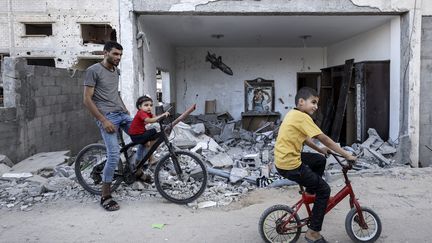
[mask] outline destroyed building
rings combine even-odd
[[[294,105],[294,95],[301,86],[311,86],[321,92],[320,114],[315,118],[324,131],[344,144],[366,141],[368,128],[375,128],[381,138],[398,144],[400,160],[417,167],[430,165],[431,142],[432,135],[429,109],[431,84],[429,72],[432,4],[427,1],[315,1],[311,3],[303,1],[251,1],[164,1],[114,0],[107,3],[109,10],[103,13],[97,10],[97,2],[88,0],[78,6],[76,2],[48,0],[35,4],[25,0],[1,2],[1,31],[6,39],[0,47],[2,56],[23,57],[29,65],[36,64],[31,59],[53,59],[53,61],[42,60],[41,64],[63,68],[79,69],[93,62],[86,59],[101,59],[100,51],[104,40],[115,39],[123,45],[124,53],[121,64],[121,94],[129,109],[134,112],[133,103],[138,96],[148,93],[166,103],[174,104],[178,114],[194,103],[198,104],[196,114],[212,113],[217,114],[229,113],[246,130],[253,131],[282,118]],[[11,118],[2,117],[0,129],[10,130],[13,109],[20,110],[16,101],[20,91],[17,87],[4,85],[14,83],[13,78],[5,76],[3,71],[2,88],[4,100],[14,100],[3,104],[3,112]],[[259,109],[253,102],[254,90],[261,91],[265,104]],[[0,139],[1,154],[7,147],[7,141]],[[18,143],[25,139],[16,133]],[[209,55],[215,59],[212,63],[205,57]],[[227,66],[233,75],[228,75]],[[32,103],[32,95],[28,99]]]

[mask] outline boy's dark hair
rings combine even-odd
[[[143,103],[149,101],[153,102],[153,101],[149,96],[145,95],[140,97],[139,97],[136,102],[136,107],[139,111],[139,106]]]
[[[114,41],[109,41],[105,43],[104,48],[103,50],[106,51],[110,52],[113,48],[120,50],[123,50],[123,47],[118,43]]]
[[[297,93],[295,97],[295,104],[297,107],[300,98],[306,100],[311,97],[318,97],[318,95],[317,91],[309,87],[302,87]]]

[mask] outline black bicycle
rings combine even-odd
[[[163,142],[166,145],[168,152],[157,162],[154,173],[154,182],[158,191],[165,199],[178,204],[185,204],[196,200],[205,190],[207,183],[207,171],[204,164],[197,154],[175,148],[168,138],[168,135],[172,128],[172,124],[164,124],[164,118],[160,118],[157,122],[159,123],[162,131],[155,142],[151,147],[142,160],[132,170],[130,164],[134,152],[132,148],[138,143],[133,143],[125,144],[121,131],[119,131],[120,151],[121,155],[114,176],[112,184],[112,191],[118,188],[122,182],[129,185],[135,182],[137,179],[135,175],[138,170],[143,169],[150,157]],[[105,144],[90,144],[82,149],[78,154],[75,161],[75,171],[78,182],[84,189],[93,194],[101,195],[102,173],[107,157]]]

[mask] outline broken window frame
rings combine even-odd
[[[87,69],[89,67],[94,64],[102,61],[103,60],[103,56],[99,55],[101,56],[83,57],[84,56],[78,57],[76,62],[73,66],[73,68],[78,70],[83,71]],[[90,63],[87,65],[80,65],[81,60],[82,61],[86,61]]]
[[[78,22],[79,25],[80,23],[80,32],[82,43],[83,45],[92,44],[104,44],[108,41],[116,41],[117,39],[116,29],[114,29],[110,23],[104,22]],[[95,33],[98,31],[95,31],[102,28],[106,29],[105,30],[104,36],[101,37],[103,38],[96,38],[102,36],[97,35],[95,39],[91,39],[91,37],[94,37],[89,33]],[[85,31],[88,33],[84,34],[84,32]],[[109,34],[107,30],[111,30],[109,32]]]
[[[21,37],[42,37],[53,36],[53,23],[55,22],[25,22],[21,23],[24,25],[24,35]],[[29,27],[33,26],[35,28],[32,30],[38,30],[39,27],[41,30],[45,28],[51,28],[47,30],[49,31],[42,31],[39,33],[37,33],[37,31],[34,33],[28,33],[30,32],[28,28]]]
[[[25,58],[28,66],[29,65],[40,66],[55,67],[56,63],[55,62],[55,58],[53,57],[27,57],[28,58]],[[40,61],[47,60],[52,60],[53,63],[50,63],[50,65],[42,65],[34,63],[35,64],[30,64],[29,62],[30,60],[34,62],[38,60]]]

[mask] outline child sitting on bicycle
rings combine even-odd
[[[277,171],[284,177],[306,187],[306,192],[310,194],[316,194],[316,199],[312,211],[311,219],[305,236],[306,242],[317,242],[322,243],[327,241],[320,234],[328,201],[330,194],[330,186],[322,179],[326,163],[326,158],[321,154],[327,155],[330,149],[343,156],[348,160],[355,160],[356,158],[337,145],[332,139],[325,135],[313,121],[311,116],[318,108],[318,104],[319,98],[317,93],[314,89],[307,87],[302,87],[295,96],[295,103],[296,107],[288,112],[284,118],[280,127],[274,150],[275,164]],[[313,153],[302,153],[303,143],[322,154]],[[318,147],[311,139],[316,138],[327,147]]]
[[[145,95],[138,98],[136,102],[136,107],[138,111],[134,118],[128,131],[128,133],[134,143],[139,143],[144,144],[148,151],[150,147],[154,144],[154,140],[158,137],[158,132],[156,128],[152,128],[146,129],[147,125],[154,123],[160,118],[169,116],[169,112],[166,112],[158,116],[154,116],[152,113],[153,101],[149,96]],[[137,159],[143,158],[143,155],[137,153]],[[151,156],[148,163],[151,165],[153,160]],[[149,180],[146,178],[142,180]]]

